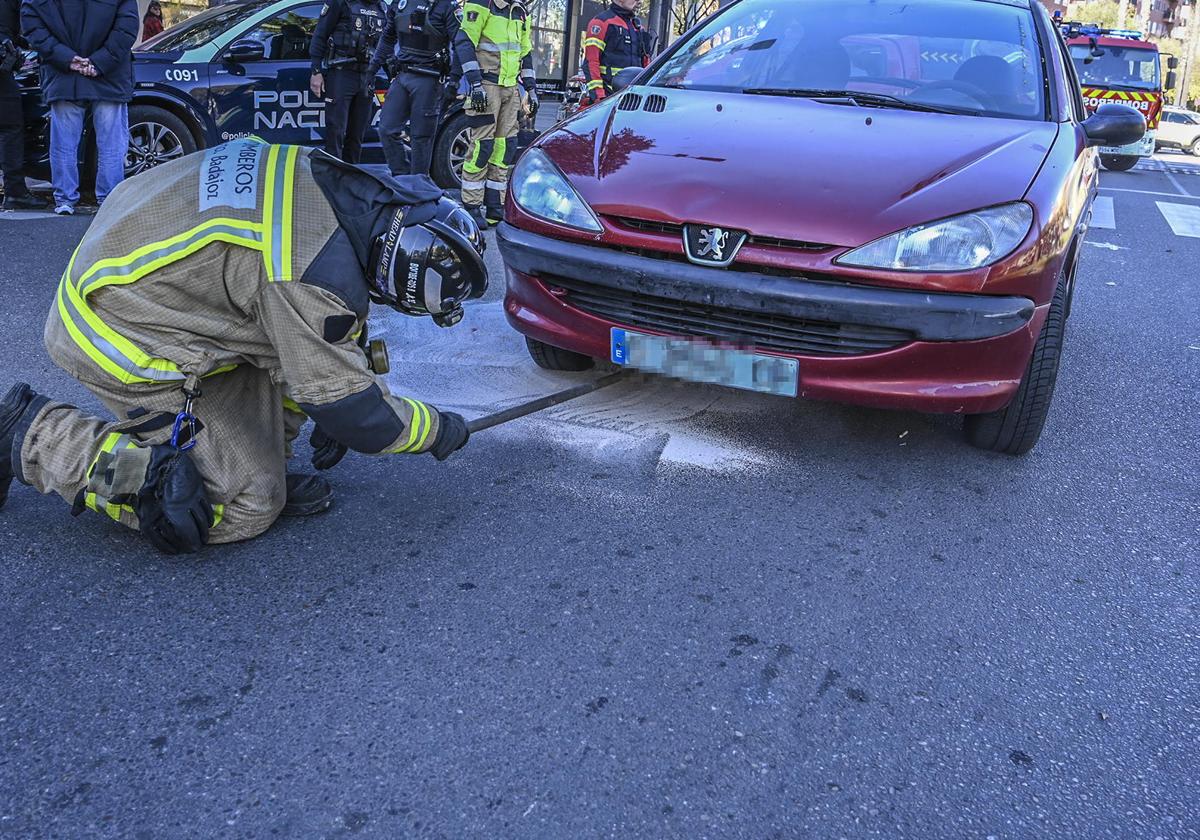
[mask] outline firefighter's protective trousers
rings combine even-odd
[[[520,89],[515,85],[504,87],[484,81],[488,105],[485,113],[487,118],[471,122],[469,154],[463,164],[462,187],[462,202],[467,205],[481,205],[484,201],[486,189],[498,194],[498,202],[503,203],[507,188],[509,170],[516,152],[517,119],[521,106]],[[467,112],[474,117],[474,112]]]
[[[63,275],[44,333],[53,361],[85,385],[117,418],[102,420],[60,402],[45,404],[14,449],[19,480],[131,527],[138,524],[128,497],[144,482],[150,447],[170,440],[173,419],[183,406],[182,386],[201,389],[193,411],[202,426],[191,452],[218,520],[209,542],[230,542],[255,536],[271,525],[285,502],[285,464],[290,443],[307,414],[328,434],[358,452],[426,452],[438,436],[438,412],[416,400],[395,398],[370,371],[356,340],[367,315],[366,259],[340,219],[391,218],[397,198],[387,185],[318,151],[242,140],[160,165],[152,178],[127,180],[108,197]],[[419,201],[437,200],[431,184]]]
[[[531,56],[530,25],[525,7],[520,3],[501,0],[469,0],[464,5],[461,26],[455,38],[456,54],[460,60],[468,86],[482,84],[487,94],[488,106],[482,114],[467,110],[471,127],[471,142],[467,158],[464,162],[462,200],[465,205],[477,206],[483,203],[486,189],[491,191],[489,203],[502,202],[507,188],[508,170],[514,157],[518,115],[521,107],[519,84],[531,86],[535,82]]]

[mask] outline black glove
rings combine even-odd
[[[134,504],[141,532],[160,550],[167,554],[194,553],[207,543],[214,517],[213,510],[208,500],[201,476],[188,454],[165,445],[154,446],[145,484],[137,494]]]
[[[438,461],[442,461],[467,444],[470,436],[465,420],[456,413],[439,411],[439,429],[437,437],[430,451]]]
[[[536,89],[533,85],[526,88],[528,114],[530,119],[535,118],[539,108],[539,101]]]
[[[488,98],[486,92],[481,83],[476,83],[470,87],[469,97],[470,109],[477,113],[481,113],[486,111],[488,107]]]
[[[347,453],[348,447],[329,436],[318,426],[314,428],[310,438],[310,444],[313,450],[311,461],[312,466],[319,470],[327,470],[338,464]]]

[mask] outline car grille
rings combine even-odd
[[[614,217],[621,226],[638,231],[665,234],[683,237],[683,225],[678,223],[655,221],[626,217]],[[756,236],[751,234],[747,242],[751,243],[773,247],[809,251],[822,251],[830,249],[831,245],[772,237]]]
[[[624,326],[683,336],[704,338],[746,347],[803,355],[826,356],[855,356],[884,351],[912,341],[914,337],[910,332],[888,328],[834,323],[684,301],[612,288],[555,276],[548,276],[543,279],[563,302],[582,311]]]

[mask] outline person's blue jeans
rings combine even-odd
[[[78,167],[79,149],[86,111],[90,109],[96,139],[97,153],[96,198],[100,202],[122,181],[129,140],[127,104],[122,102],[96,101],[56,101],[51,104],[51,130],[50,157],[52,178],[56,206],[63,205],[75,206],[79,199],[79,174]]]

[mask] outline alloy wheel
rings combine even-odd
[[[130,139],[125,166],[126,177],[131,177],[160,164],[183,156],[185,152],[181,140],[174,131],[161,124],[153,122],[140,122],[130,126],[129,133]]]

